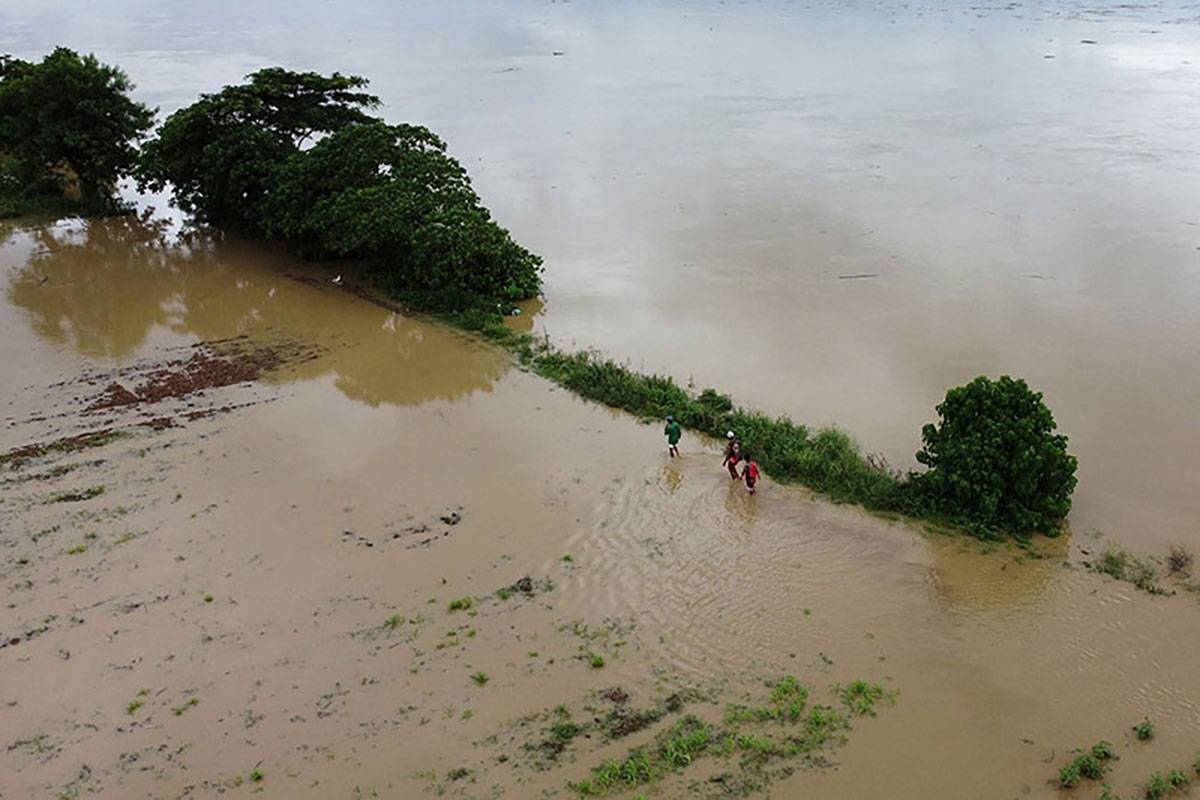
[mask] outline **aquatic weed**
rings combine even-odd
[[[176,716],[181,716],[189,710],[199,704],[199,699],[195,697],[192,697],[183,704],[172,709],[172,713]]]
[[[447,609],[452,612],[471,609],[473,605],[473,598],[469,596],[464,596],[464,597],[452,600]]]
[[[1181,545],[1172,545],[1168,552],[1167,561],[1168,573],[1171,575],[1185,575],[1189,572],[1194,560],[1193,554],[1185,547]]]
[[[1142,721],[1135,725],[1132,729],[1135,733],[1136,738],[1140,741],[1147,741],[1152,739],[1155,734],[1155,728],[1154,724],[1147,716]]]
[[[870,684],[861,680],[856,680],[843,687],[839,687],[838,692],[841,701],[851,713],[860,716],[876,716],[875,705],[877,701],[891,702],[891,698],[886,689],[877,684]]]
[[[1100,740],[1087,751],[1081,753],[1074,759],[1060,769],[1058,781],[1061,788],[1071,788],[1079,784],[1081,778],[1097,780],[1103,777],[1109,768],[1106,762],[1116,757],[1111,744],[1105,740]]]
[[[477,685],[482,686],[486,684],[491,678],[484,672],[480,671],[470,675],[471,678]]]

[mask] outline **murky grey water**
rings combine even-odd
[[[1150,549],[1199,536],[1200,421],[1200,149],[1200,6],[1194,3],[856,4],[828,3],[576,3],[440,4],[214,3],[171,7],[137,1],[103,6],[8,2],[0,15],[0,49],[31,57],[61,42],[122,64],[139,85],[139,96],[167,111],[265,64],[369,75],[391,119],[423,122],[444,135],[501,221],[547,259],[547,306],[539,324],[560,340],[598,347],[639,366],[731,390],[740,401],[815,423],[836,422],[899,466],[909,466],[923,424],[946,388],[980,373],[1022,375],[1044,392],[1081,460],[1073,527],[1100,530]]]

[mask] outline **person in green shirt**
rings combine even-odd
[[[664,429],[664,433],[667,438],[670,456],[673,458],[679,455],[678,446],[682,433],[682,429],[679,423],[675,421],[673,416],[669,415],[666,418],[666,425]]]

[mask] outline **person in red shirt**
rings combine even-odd
[[[749,493],[754,495],[759,477],[759,471],[756,461],[748,454],[742,453],[742,460],[743,464],[742,471],[742,477],[745,481]]]

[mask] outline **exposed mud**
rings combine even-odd
[[[110,381],[101,396],[85,407],[85,412],[186,398],[196,392],[259,380],[262,375],[289,363],[296,364],[317,359],[319,348],[299,343],[276,344],[257,346],[243,338],[219,343],[204,343],[193,346],[193,353],[186,359],[170,360],[160,364],[142,364],[107,374],[89,375],[87,383]],[[136,380],[135,388],[130,390],[123,384]],[[152,426],[163,425],[160,418],[151,421]]]

